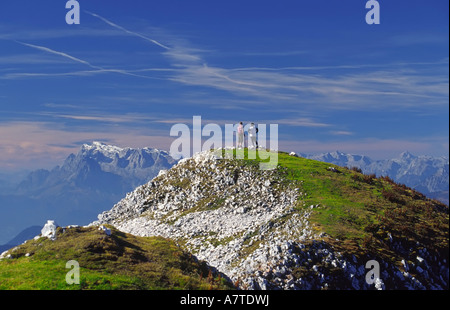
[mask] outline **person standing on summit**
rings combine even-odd
[[[258,129],[252,121],[250,128],[249,126],[248,133],[252,144],[252,148],[258,148],[257,136],[258,130]]]
[[[242,148],[244,140],[244,127],[242,122],[240,122],[237,128],[238,142],[238,149]]]

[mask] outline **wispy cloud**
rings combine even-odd
[[[364,109],[376,109],[392,106],[404,107],[430,105],[441,105],[448,100],[448,59],[432,62],[373,64],[366,64],[269,68],[264,67],[230,68],[207,63],[208,51],[193,47],[189,41],[173,35],[163,35],[165,40],[155,39],[127,28],[93,12],[85,12],[124,34],[141,39],[156,45],[162,50],[158,53],[168,61],[168,67],[123,69],[106,68],[70,54],[44,46],[16,41],[21,44],[87,66],[93,70],[81,70],[65,72],[5,72],[0,78],[7,79],[59,76],[84,76],[113,73],[142,78],[164,80],[195,87],[203,87],[228,92],[231,105],[238,98],[253,99],[254,105],[275,104],[281,107],[287,107],[293,104],[313,107],[319,105],[332,109],[345,109],[349,108]]]
[[[365,63],[361,64],[343,65],[317,66],[301,66],[279,67],[242,67],[238,68],[230,69],[230,71],[292,71],[318,71],[329,70],[333,71],[340,70],[367,69],[389,69],[405,67],[426,66],[430,67],[433,66],[440,66],[449,64],[449,57],[437,61],[423,62],[404,62],[382,63],[373,64]]]
[[[53,112],[40,112],[39,115],[46,116],[53,118],[59,118],[80,121],[85,121],[99,123],[128,124],[139,124],[151,122],[157,122],[159,118],[155,116],[144,115],[132,114],[107,114],[103,113],[80,114],[68,114]]]
[[[249,52],[239,53],[239,55],[250,56],[255,56],[270,57],[275,56],[273,57],[278,57],[295,56],[307,54],[309,53],[308,51],[300,50],[295,50],[293,51],[282,51],[274,52],[276,51],[268,52]]]
[[[143,72],[139,70],[108,69],[100,68],[102,69],[92,70],[69,71],[67,72],[50,72],[46,73],[42,72],[25,72],[11,73],[7,73],[0,75],[0,79],[11,79],[9,80],[18,79],[28,78],[43,77],[54,77],[87,76],[92,76],[102,74],[114,73],[147,79],[155,79],[159,80],[164,79],[156,77],[143,75],[134,73],[135,72]]]
[[[395,35],[389,38],[387,38],[387,42],[392,45],[402,46],[419,45],[425,45],[427,46],[439,44],[448,44],[449,40],[448,35],[432,33],[408,33],[410,34]]]
[[[22,30],[15,25],[15,27],[0,25],[0,39],[13,41],[15,40],[26,41],[30,40],[37,41],[58,39],[72,37],[109,37],[126,36],[128,35],[117,29],[97,29],[90,27],[84,27],[82,23],[79,27],[73,28],[69,31],[63,27],[61,28],[57,28],[45,29],[37,27],[33,29]]]
[[[68,62],[67,60],[61,59],[56,59],[55,57],[46,55],[46,54],[27,53],[25,54],[10,55],[4,56],[0,56],[0,65],[8,66],[10,68],[16,65],[60,65]]]
[[[338,131],[333,131],[329,132],[333,135],[338,136],[350,136],[355,134],[353,132],[340,130]]]
[[[285,125],[299,127],[321,128],[330,126],[332,125],[321,122],[315,121],[314,119],[310,118],[284,118],[282,119],[275,119],[264,121],[261,122],[264,123],[268,123],[266,124],[272,123],[280,125]]]
[[[147,115],[133,113],[117,114],[106,114],[93,111],[89,113],[64,113],[52,111],[48,112],[38,112],[34,114],[45,117],[49,120],[56,119],[63,119],[73,121],[78,121],[85,124],[99,124],[120,125],[138,128],[145,128],[152,127],[167,131],[166,134],[168,134],[169,126],[180,123],[190,126],[193,122],[193,117],[184,117],[175,113],[167,114],[160,113]],[[256,124],[276,124],[280,126],[318,128],[324,128],[331,127],[332,124],[321,122],[311,117],[294,117],[290,118],[257,119]],[[225,124],[237,124],[237,119],[212,118],[202,117],[202,126],[209,124],[216,124],[220,126],[224,129]],[[238,120],[248,124],[256,120],[247,117],[242,117]],[[335,133],[343,135],[352,133],[342,131]],[[60,108],[59,106],[50,105],[50,107]],[[164,124],[164,130],[159,124]],[[69,106],[71,109],[76,107]]]

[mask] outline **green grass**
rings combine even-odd
[[[303,199],[306,206],[315,205],[319,205],[313,215],[312,220],[322,228],[325,232],[334,237],[341,239],[346,239],[350,238],[363,239],[367,234],[364,230],[365,226],[372,224],[376,221],[375,217],[377,213],[374,209],[367,208],[368,205],[375,206],[385,203],[379,199],[382,188],[379,184],[374,185],[356,182],[352,177],[356,172],[329,164],[303,158],[297,158],[280,152],[279,157],[279,166],[287,168],[286,172],[288,179],[299,182],[303,191],[307,194]],[[328,167],[333,167],[340,172],[329,171]],[[376,209],[380,212],[380,207]]]
[[[439,253],[448,259],[448,243],[449,223],[448,206],[434,200],[429,199],[416,191],[401,184],[397,184],[387,177],[378,178],[374,175],[365,175],[357,171],[318,161],[288,155],[284,152],[278,152],[278,172],[292,185],[298,187],[300,192],[305,193],[300,199],[305,209],[312,205],[319,207],[313,209],[310,221],[316,231],[326,233],[328,241],[334,243],[342,249],[354,252],[379,253],[387,258],[393,254],[388,245],[389,235],[404,243],[405,248],[419,244]],[[251,165],[256,165],[260,160],[257,152],[256,160],[248,159],[248,151],[243,149],[244,161]],[[333,171],[328,167],[336,168],[337,172]],[[335,239],[341,240],[336,244]]]
[[[205,263],[196,261],[191,255],[181,250],[173,241],[159,237],[138,237],[120,232],[112,227],[113,232],[112,236],[107,236],[102,232],[93,227],[91,228],[72,228],[65,231],[59,230],[57,240],[53,241],[43,238],[29,241],[11,253],[15,258],[0,260],[0,289],[53,290],[77,290],[84,289],[88,290],[97,289],[105,290],[122,289],[152,289],[228,289],[232,287],[221,275],[212,273]],[[72,269],[65,269],[68,260],[76,260],[80,267],[80,284],[74,284],[70,285],[66,283],[66,274]],[[25,253],[30,253],[31,257],[26,257]]]
[[[2,262],[0,273],[0,290],[70,290],[91,289],[102,290],[125,289],[138,289],[146,286],[144,282],[139,277],[135,277],[128,275],[110,274],[96,270],[92,270],[80,267],[80,285],[68,285],[65,280],[66,274],[71,270],[65,268],[66,262],[61,260],[53,260],[39,261],[29,258],[22,257],[14,260]]]

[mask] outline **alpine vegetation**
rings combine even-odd
[[[169,170],[164,170],[154,179],[130,192],[110,210],[101,213],[92,225],[111,225],[124,232],[139,236],[160,236],[174,240],[179,246],[224,274],[240,289],[448,289],[448,207],[407,188],[400,189],[390,180],[372,178],[370,183],[357,172],[319,162],[281,153],[277,170],[260,170],[257,160],[225,158],[212,151],[203,151],[180,161]],[[389,200],[387,192],[401,196],[398,201]]]

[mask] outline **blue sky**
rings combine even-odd
[[[122,1],[79,0],[81,11],[81,25],[66,25],[66,1],[42,0],[1,1],[0,9],[0,170],[47,168],[61,163],[68,154],[76,152],[82,143],[96,140],[121,146],[169,148],[174,138],[169,136],[171,125],[178,123],[192,124],[193,115],[202,115],[203,124],[214,123],[221,125],[243,121],[279,125],[279,146],[281,150],[301,152],[310,154],[338,150],[349,153],[370,155],[373,159],[390,158],[406,150],[418,155],[449,155],[449,83],[448,0],[393,1],[380,0],[381,25],[367,25],[365,0],[321,1],[257,1],[251,0],[205,1],[145,0]]]

